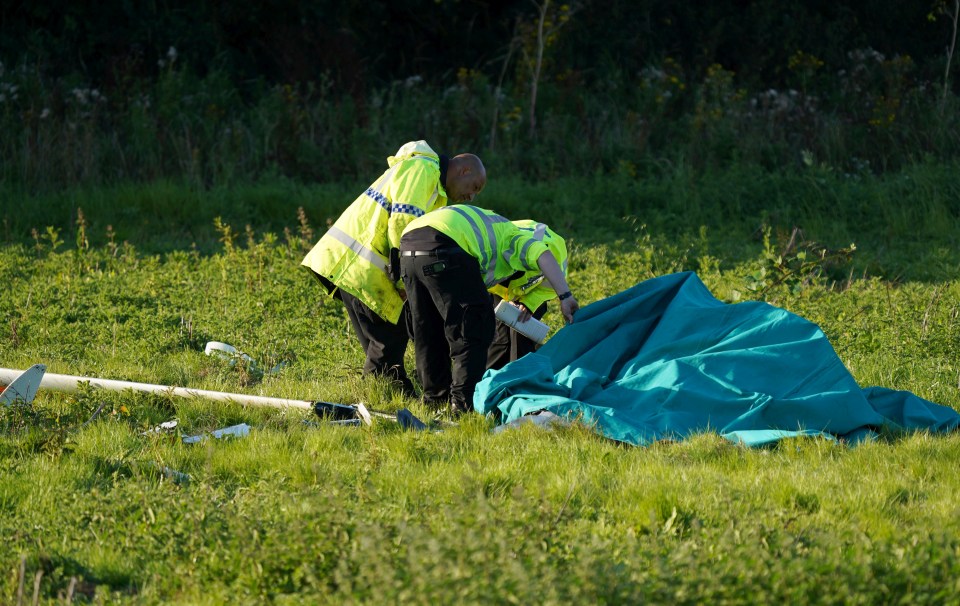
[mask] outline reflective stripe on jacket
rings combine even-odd
[[[520,301],[532,309],[557,295],[548,284],[541,284],[544,280],[536,260],[546,251],[552,252],[566,275],[566,248],[562,238],[543,224],[532,221],[512,222],[492,211],[469,205],[451,205],[414,220],[407,226],[406,231],[424,227],[431,227],[453,239],[463,250],[478,260],[482,279],[489,290],[509,300]],[[498,285],[520,271],[520,276],[514,278],[504,287]]]
[[[390,278],[389,268],[390,248],[398,248],[403,229],[413,220],[447,204],[447,194],[440,180],[439,157],[425,141],[408,142],[388,159],[388,169],[347,208],[300,263],[339,288],[356,297],[377,314],[395,324],[399,319],[403,303],[395,284]]]

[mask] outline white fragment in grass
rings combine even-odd
[[[356,410],[358,415],[365,425],[372,426],[372,419],[370,413],[363,403],[358,403],[356,406]]]
[[[249,371],[269,375],[273,375],[279,372],[289,364],[285,361],[281,361],[268,371],[261,371],[260,366],[251,356],[238,350],[233,346],[223,342],[211,341],[206,344],[204,352],[207,356],[214,355],[228,361],[231,366],[235,365],[238,359],[243,361],[248,365]]]
[[[8,385],[0,389],[0,404],[10,405],[16,402],[20,402],[24,404],[31,404],[35,396],[43,378],[46,370],[46,366],[42,364],[35,364],[11,380]]]
[[[183,438],[184,444],[190,444],[199,443],[211,436],[216,439],[242,437],[249,435],[250,430],[250,426],[244,422],[240,424],[212,431],[207,434],[201,434],[193,436],[188,436]]]
[[[162,423],[149,430],[142,432],[141,435],[168,433],[172,432],[177,427],[178,423],[178,419],[174,419]]]
[[[214,355],[230,361],[231,365],[236,363],[237,358],[241,359],[250,364],[255,364],[254,360],[247,354],[240,352],[230,344],[214,341],[209,341],[205,347],[205,354],[209,356]]]

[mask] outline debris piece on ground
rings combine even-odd
[[[400,426],[404,429],[412,429],[418,431],[426,430],[427,426],[407,409],[403,408],[397,412],[396,418]]]
[[[315,401],[288,399],[237,393],[222,392],[190,388],[86,377],[45,373],[39,387],[67,393],[75,393],[89,387],[111,391],[131,390],[146,393],[154,393],[170,397],[193,398],[200,398],[218,401],[225,401],[243,405],[266,406],[277,408],[315,409]],[[0,368],[0,383],[12,383],[23,371]]]
[[[246,422],[236,425],[220,429],[214,430],[206,434],[201,434],[193,436],[188,436],[183,438],[183,443],[188,444],[192,444],[202,442],[210,436],[216,439],[232,437],[244,437],[249,435],[250,427]]]
[[[188,483],[191,479],[189,475],[164,465],[162,465],[156,462],[150,462],[150,465],[160,473],[165,478],[170,480],[177,485]]]
[[[492,433],[497,434],[509,429],[514,429],[526,424],[532,424],[549,429],[555,424],[564,425],[569,425],[569,422],[563,418],[549,411],[541,411],[535,414],[526,415],[506,424],[497,426],[493,428]]]
[[[355,406],[321,401],[317,401],[313,403],[314,405],[314,411],[317,416],[327,420],[346,420],[358,418],[357,409]]]
[[[94,411],[90,418],[85,422],[78,427],[82,428],[88,425],[98,418],[101,412],[104,408],[107,402],[101,402]]]
[[[178,419],[174,419],[162,423],[149,430],[142,432],[141,435],[159,434],[172,432],[177,427],[178,423]]]
[[[367,409],[365,405],[361,402],[356,405],[357,414],[363,422],[365,424],[368,426],[372,426],[372,419],[370,413]]]
[[[350,405],[318,401],[314,403],[315,414],[330,424],[346,425],[350,426],[362,424],[371,426],[374,417],[395,421],[404,429],[425,430],[427,426],[407,409],[403,408],[394,414],[369,409],[362,403]]]
[[[326,420],[342,420],[360,418],[365,414],[371,418],[375,417],[392,420],[396,420],[395,414],[367,408],[362,402],[355,405],[344,404],[321,401],[315,401],[312,403],[315,414],[319,417]]]
[[[17,401],[27,404],[31,404],[36,395],[45,372],[46,372],[46,366],[42,364],[35,364],[15,377],[5,377],[1,380],[9,383],[0,392],[0,403],[6,405],[10,405]]]
[[[281,361],[269,370],[262,370],[257,361],[247,354],[238,350],[233,346],[224,342],[214,341],[206,342],[204,353],[209,356],[214,355],[229,361],[230,366],[234,366],[238,360],[243,360],[251,372],[263,375],[272,375],[277,373],[289,364],[285,361]]]
[[[206,344],[204,352],[209,356],[213,355],[230,361],[231,365],[235,364],[237,359],[241,359],[251,365],[256,363],[252,357],[245,353],[239,351],[233,346],[226,343],[215,341],[211,341]]]
[[[176,484],[188,483],[191,480],[189,475],[166,466],[162,466],[160,469],[165,478],[172,480]]]

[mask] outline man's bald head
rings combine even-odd
[[[449,199],[455,203],[470,202],[480,193],[485,186],[487,179],[485,167],[479,157],[470,153],[462,153],[451,158],[448,166],[445,187]]]

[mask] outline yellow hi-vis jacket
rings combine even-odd
[[[411,221],[447,204],[447,194],[440,180],[439,157],[424,140],[404,144],[388,161],[389,169],[349,206],[300,263],[339,288],[351,294],[384,319],[397,324],[403,304],[396,285],[390,278],[390,249],[399,247],[400,238],[404,229]]]
[[[532,310],[558,295],[545,280],[536,261],[546,251],[552,252],[566,277],[567,271],[567,253],[564,240],[544,224],[529,220],[512,222],[492,211],[469,205],[452,205],[423,216],[409,223],[405,232],[424,227],[431,227],[451,238],[466,252],[478,260],[483,280],[489,291],[507,300],[520,302]],[[509,283],[501,284],[510,277]]]

